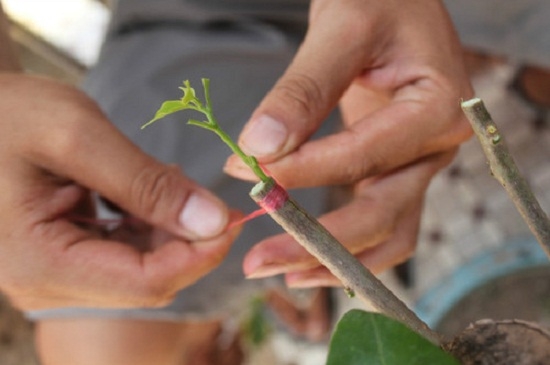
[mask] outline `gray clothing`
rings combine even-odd
[[[548,25],[550,21],[550,0],[443,0],[453,20],[462,41],[468,47],[487,53],[506,57],[517,63],[526,63],[550,67],[550,33]],[[182,19],[193,22],[200,22],[222,20],[241,20],[248,17],[273,21],[296,22],[305,22],[309,0],[164,0],[160,1],[134,0],[132,1],[120,1],[119,20],[123,23],[148,19]]]
[[[274,22],[293,22],[306,23],[309,4],[309,0],[162,0],[158,1],[144,0],[119,0],[116,4],[116,18],[113,25],[122,24],[158,21],[182,21],[196,23],[223,21],[241,21],[245,19],[253,19]]]
[[[550,68],[550,0],[446,0],[445,3],[449,11],[463,43],[468,47],[488,54],[502,56],[517,64],[530,64]]]

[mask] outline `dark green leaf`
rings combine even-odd
[[[458,361],[438,347],[399,322],[378,313],[367,312],[359,310],[352,310],[345,314],[338,324],[331,340],[327,365],[459,365]]]

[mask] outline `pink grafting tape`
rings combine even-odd
[[[287,191],[282,187],[279,184],[275,183],[272,189],[268,192],[264,198],[257,202],[264,210],[268,213],[275,211],[281,208],[288,199],[289,197]]]
[[[287,191],[280,185],[275,183],[272,188],[262,200],[258,201],[258,204],[261,208],[247,215],[243,218],[239,220],[232,222],[228,225],[227,230],[229,230],[235,227],[243,224],[253,219],[266,213],[272,212],[280,209],[289,198]]]

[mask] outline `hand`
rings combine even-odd
[[[68,306],[107,306],[112,307],[153,306],[166,304],[178,290],[194,282],[217,265],[227,252],[238,231],[225,229],[232,215],[222,202],[184,176],[177,168],[164,165],[143,153],[110,124],[94,103],[78,90],[46,79],[20,75],[1,74],[0,79],[0,112],[3,116],[0,122],[0,188],[4,193],[0,195],[0,287],[19,308],[26,310]],[[82,222],[93,222],[94,210],[90,197],[93,190],[134,216],[130,224],[110,232]],[[136,233],[151,237],[138,243]]]
[[[347,184],[353,185],[354,199],[348,204],[321,219],[348,248],[362,257],[368,256],[367,264],[377,272],[406,259],[414,249],[422,199],[431,177],[448,162],[459,144],[471,136],[471,131],[459,108],[459,99],[471,97],[472,91],[462,60],[462,51],[449,19],[441,3],[435,0],[393,1],[345,0],[339,1],[317,0],[312,3],[308,33],[291,65],[257,109],[241,134],[240,143],[245,152],[255,155],[286,188]],[[311,267],[311,260],[301,254],[292,256],[296,248],[286,236],[278,236],[259,244],[245,259],[245,271],[251,278],[278,273],[288,273]],[[328,114],[340,102],[344,126],[342,131],[315,141],[307,140]],[[226,172],[238,177],[250,180],[251,174],[233,155],[227,162]],[[296,275],[286,277],[297,285]]]
[[[320,217],[320,222],[364,264],[374,273],[378,273],[407,259],[415,247],[425,190],[434,174],[453,159],[455,150],[423,158],[415,163],[396,170],[388,174],[365,179],[353,187],[353,199],[343,207]],[[282,234],[264,240],[252,248],[245,259],[243,266],[247,278],[258,278],[281,274],[286,274],[286,284],[291,287],[335,286],[341,285],[337,279],[302,247],[286,234]]]

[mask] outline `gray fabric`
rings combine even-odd
[[[512,62],[550,67],[550,1],[546,0],[446,0],[445,2],[459,33],[462,41],[466,46],[490,54],[508,57]]]
[[[487,53],[508,57],[514,62],[532,64],[550,67],[550,33],[548,25],[550,21],[550,0],[443,0],[451,15],[463,42],[467,46]],[[126,24],[151,19],[166,20],[177,19],[195,23],[201,23],[210,21],[239,20],[250,18],[269,19],[273,21],[304,22],[307,16],[309,0],[159,0],[155,1],[145,0],[135,0],[131,1],[120,1],[115,24]]]
[[[211,78],[212,99],[219,122],[231,136],[236,137],[250,114],[286,67],[302,34],[290,34],[270,24],[254,21],[236,23],[230,23],[189,27],[185,25],[164,25],[144,31],[137,30],[112,37],[106,43],[98,64],[91,72],[84,88],[99,104],[115,124],[128,136],[150,154],[164,161],[181,165],[187,175],[216,192],[230,206],[248,213],[258,208],[248,196],[251,184],[225,176],[222,172],[222,167],[230,151],[214,134],[185,123],[189,115],[183,113],[158,122],[143,131],[139,127],[150,119],[163,100],[181,98],[179,87],[184,79],[190,79],[199,93],[202,89],[200,77]],[[54,317],[88,316],[142,318],[165,320],[177,320],[191,316],[214,315],[244,307],[260,281],[245,281],[242,272],[242,258],[251,246],[263,238],[281,231],[269,217],[261,217],[247,224],[226,260],[220,267],[196,284],[182,291],[173,304],[162,309],[110,310],[74,308],[29,312],[27,317],[35,319]],[[319,213],[324,203],[322,192],[314,189],[291,194],[314,214]]]
[[[168,21],[173,20],[200,23],[216,21],[233,21],[248,18],[289,22],[304,22],[307,18],[307,12],[309,5],[309,0],[154,0],[134,0],[130,1],[116,1],[115,27],[118,24],[125,24],[137,22],[161,20]]]

